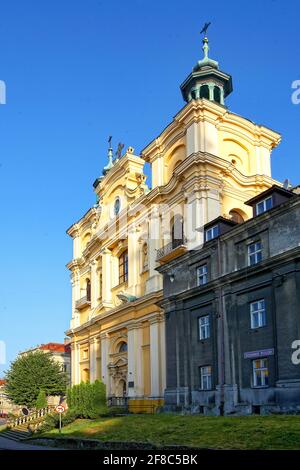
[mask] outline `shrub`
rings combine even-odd
[[[60,418],[59,413],[54,413],[52,414],[47,416],[39,430],[41,432],[47,432],[53,429],[57,429],[59,428],[59,424]],[[69,410],[67,412],[62,414],[61,418],[62,426],[65,426],[75,421],[76,417],[74,413]]]
[[[40,390],[36,401],[36,409],[39,410],[45,408],[47,405],[47,398],[46,394],[44,390]]]
[[[94,418],[108,414],[108,409],[106,401],[106,394],[105,385],[97,379],[94,383],[82,383],[68,388],[67,393],[67,402],[70,411],[78,417],[83,418]]]

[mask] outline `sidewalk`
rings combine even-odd
[[[23,442],[16,442],[12,440],[4,438],[0,436],[0,451],[3,450],[34,450],[38,451],[51,450],[61,450],[63,449],[54,448],[43,446],[30,445],[29,443]]]

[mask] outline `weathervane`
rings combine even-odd
[[[211,25],[211,22],[206,23],[208,22],[206,22],[204,25],[204,26],[200,32],[200,34],[204,33],[205,38],[206,36],[208,27]]]

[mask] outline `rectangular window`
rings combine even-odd
[[[199,318],[199,337],[201,341],[210,337],[210,320],[209,315],[207,315]]]
[[[265,326],[266,324],[266,315],[265,302],[263,298],[262,300],[256,301],[251,303],[250,306],[251,327],[253,329],[259,328]]]
[[[248,265],[251,266],[256,264],[262,260],[262,246],[261,242],[258,242],[248,245]]]
[[[212,388],[212,367],[210,366],[205,366],[200,368],[200,385],[202,390],[211,390]]]
[[[269,376],[268,363],[268,359],[264,358],[262,359],[257,359],[253,360],[253,386],[256,387],[267,387],[269,384]]]
[[[273,207],[273,201],[272,197],[273,196],[269,197],[256,204],[256,215],[258,215],[265,212],[269,210]]]
[[[207,283],[208,282],[208,278],[207,273],[208,275],[208,269],[206,264],[197,268],[197,286],[201,286]]]
[[[126,250],[119,258],[119,284],[123,283],[128,281],[128,253]]]
[[[215,238],[219,235],[219,226],[217,225],[210,228],[205,231],[205,241],[209,241]]]

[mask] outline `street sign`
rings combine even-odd
[[[65,407],[62,405],[57,405],[55,408],[55,410],[58,414],[59,412],[59,432],[61,433],[62,424],[62,420],[61,418],[62,414],[65,410]]]
[[[61,414],[62,413],[65,411],[65,407],[62,405],[57,405],[55,408],[55,410],[56,412]]]

